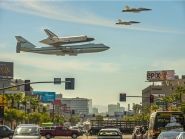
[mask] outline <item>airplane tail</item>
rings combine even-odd
[[[16,53],[20,53],[20,51],[24,51],[29,50],[36,47],[36,46],[31,43],[25,39],[21,36],[15,36],[17,41],[16,52]]]
[[[130,8],[127,4],[125,7],[125,10],[129,10]]]
[[[57,37],[58,39],[58,36],[49,30],[48,29],[44,29],[45,33],[47,34],[49,38]]]

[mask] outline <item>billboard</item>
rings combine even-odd
[[[152,82],[153,81],[161,81],[170,80],[174,80],[175,78],[175,71],[173,70],[162,70],[160,71],[147,71],[147,80]]]
[[[0,60],[0,79],[12,79],[13,77],[13,62],[1,62]]]
[[[56,97],[56,93],[54,92],[40,91],[33,91],[33,93],[32,91],[33,95],[39,95],[40,97],[41,102],[46,103],[50,103],[54,101]]]

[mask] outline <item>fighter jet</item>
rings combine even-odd
[[[121,11],[124,12],[129,12],[138,13],[142,11],[148,11],[153,9],[143,8],[132,8],[128,6],[124,6],[126,7]]]
[[[122,25],[130,25],[139,23],[141,22],[133,21],[123,21],[120,19],[117,20],[119,21],[115,24]]]
[[[42,43],[49,45],[58,46],[66,44],[76,43],[87,42],[92,41],[95,39],[93,38],[87,37],[86,35],[74,36],[63,37],[59,37],[55,34],[49,30],[48,29],[44,29],[44,30],[48,36],[49,37],[45,39],[40,41]]]
[[[103,44],[97,44],[91,43],[87,44],[75,45],[71,45],[63,46],[65,45],[55,47],[53,46],[36,48],[36,46],[25,39],[23,37],[19,36],[15,36],[17,41],[16,52],[19,53],[20,53],[20,51],[36,53],[43,54],[54,55],[58,55],[65,56],[66,54],[72,56],[76,56],[81,53],[88,53],[99,52],[104,51],[109,49],[110,47],[107,46]]]

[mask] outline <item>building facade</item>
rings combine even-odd
[[[91,113],[92,113],[92,99],[82,98],[78,98],[78,97],[76,98],[63,98],[61,99],[62,105],[66,105],[66,107],[70,108],[70,110],[74,112],[76,114],[83,114],[87,115]]]
[[[118,104],[109,104],[108,107],[108,115],[112,116],[115,115],[116,112],[124,112],[125,110],[125,108],[124,107],[120,107],[120,103],[116,103]]]
[[[142,106],[149,106],[150,104],[150,95],[153,95],[154,97],[154,102],[155,102],[159,99],[164,96],[169,96],[173,92],[175,91],[177,87],[181,86],[185,86],[185,77],[184,74],[180,80],[177,75],[176,78],[174,80],[164,81],[161,82],[161,85],[154,85],[154,84],[149,86],[142,90]]]

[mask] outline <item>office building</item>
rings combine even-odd
[[[92,113],[92,99],[82,98],[76,97],[78,98],[63,98],[61,99],[62,105],[64,105],[76,114],[83,114],[87,115],[91,113]]]

